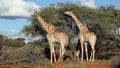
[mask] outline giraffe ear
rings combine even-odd
[[[38,11],[38,8],[34,8],[34,11]]]
[[[40,11],[40,9],[39,8],[35,8],[34,11]]]

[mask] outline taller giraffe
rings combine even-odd
[[[68,41],[68,37],[65,32],[63,32],[59,30],[53,25],[46,22],[39,14],[39,13],[38,9],[35,9],[34,12],[34,16],[36,16],[38,21],[46,32],[47,32],[47,37],[50,48],[50,62],[53,63],[53,59],[52,59],[54,55],[54,61],[56,64],[56,58],[54,44],[56,42],[60,43],[60,53],[58,61],[58,62],[62,61],[60,60],[63,59],[63,56],[65,52],[65,45],[67,45]]]
[[[83,61],[84,47],[83,47],[85,44],[85,49],[87,61],[88,61],[88,54],[87,43],[90,43],[92,49],[90,59],[90,61],[94,62],[92,61],[94,61],[95,47],[96,40],[97,38],[94,32],[89,31],[89,29],[83,24],[81,22],[77,17],[72,11],[65,11],[65,15],[66,14],[72,17],[75,21],[80,31],[79,35],[81,46],[81,53],[82,51],[81,56],[81,61]]]

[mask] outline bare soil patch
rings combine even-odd
[[[36,65],[28,64],[2,64],[1,63],[0,68],[109,68],[109,62],[107,61],[102,61],[98,60],[93,63],[87,62],[76,62],[78,63],[74,62],[69,62],[57,63],[45,65],[41,64]]]

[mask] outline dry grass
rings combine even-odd
[[[108,62],[110,61],[102,60],[97,60],[93,63],[85,62],[86,61],[82,62],[81,63],[80,59],[71,59],[73,58],[64,59],[66,60],[62,63],[58,63],[50,64],[49,60],[45,58],[47,57],[44,55],[44,50],[37,46],[23,46],[25,47],[17,48],[8,48],[10,47],[3,48],[7,53],[8,51],[8,54],[6,54],[6,57],[2,58],[1,61],[3,60],[3,61],[7,60],[14,61],[12,60],[16,61],[17,60],[16,59],[20,59],[21,60],[23,57],[23,59],[26,58],[32,63],[28,64],[27,65],[28,61],[24,62],[26,61],[20,61],[20,62],[17,61],[19,63],[27,63],[25,64],[8,64],[0,65],[0,68],[4,68],[2,67],[7,68],[108,68],[109,64]],[[73,53],[69,51],[69,52],[65,54],[68,55],[68,56],[72,54]],[[59,53],[59,50],[58,51]],[[10,52],[10,55],[9,53]],[[14,59],[11,59],[12,58]],[[45,60],[47,61],[44,61]],[[31,65],[32,64],[34,65]]]
[[[43,63],[38,66],[38,67],[42,68],[40,67],[45,68],[109,68],[109,61],[107,60],[98,60],[93,63],[87,62],[82,62],[79,60],[71,60],[67,61],[62,62],[64,63],[60,63],[48,64],[46,66],[46,62],[45,64]]]
[[[93,63],[86,62],[82,62],[77,60],[71,60],[68,62],[69,61],[65,61],[62,63],[57,63],[51,64],[48,62],[41,62],[37,64],[31,65],[33,64],[29,65],[31,64],[21,64],[17,65],[19,64],[5,65],[0,65],[0,68],[4,68],[2,67],[9,68],[109,68],[109,64],[108,61],[103,60],[102,62],[102,60],[98,60]]]

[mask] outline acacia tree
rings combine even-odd
[[[120,20],[120,10],[115,8],[114,6],[110,5],[106,6],[102,6],[96,9],[85,7],[80,6],[76,4],[70,3],[59,3],[57,4],[55,5],[57,6],[49,6],[41,9],[40,13],[39,14],[48,22],[55,25],[59,29],[64,31],[68,34],[70,39],[73,39],[70,37],[73,37],[79,33],[76,25],[74,22],[74,21],[71,17],[64,14],[64,12],[68,10],[72,10],[82,22],[84,25],[88,26],[88,27],[90,30],[95,32],[97,36],[96,51],[98,57],[99,55],[101,59],[102,58],[105,56],[108,57],[105,52],[109,51],[111,49],[120,49],[118,48],[120,45],[117,45],[119,40],[119,36],[116,35],[115,31],[117,27],[118,24],[120,24],[119,22]],[[42,28],[34,16],[31,17],[31,22],[32,24],[28,26],[25,26],[25,28],[23,28],[23,32],[27,34],[28,32],[28,36],[30,34],[37,35],[35,34],[40,34],[44,36],[46,35],[46,33]],[[75,24],[74,28],[72,28],[74,23],[74,26]]]

